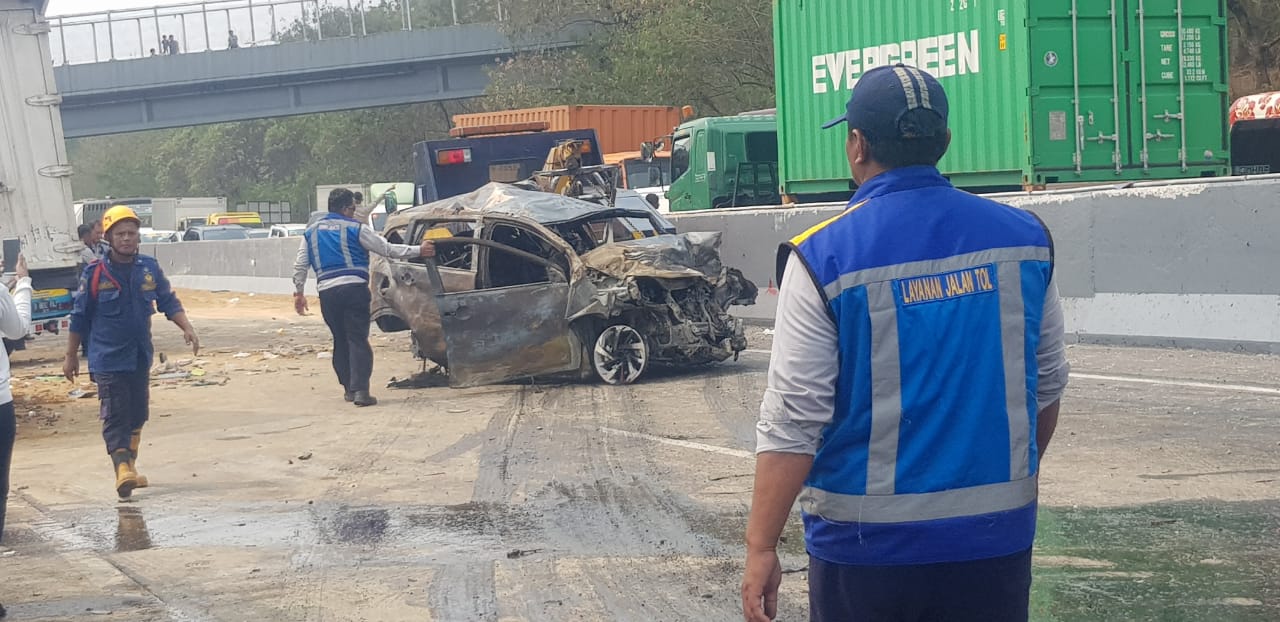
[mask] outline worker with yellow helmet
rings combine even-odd
[[[154,350],[151,334],[151,316],[158,310],[182,330],[187,344],[198,354],[199,342],[195,331],[155,258],[139,254],[141,221],[130,207],[116,205],[107,210],[102,219],[104,238],[110,247],[108,253],[84,268],[76,294],[63,370],[68,380],[74,382],[79,372],[79,348],[82,341],[88,341],[88,368],[98,387],[103,425],[103,436],[116,476],[116,491],[121,498],[128,498],[134,489],[148,486],[148,480],[137,473],[135,464],[143,426],[148,419],[150,371]]]

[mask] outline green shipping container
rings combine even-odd
[[[973,188],[1229,175],[1226,10],[1224,0],[991,0],[778,0],[774,1],[777,105],[782,190],[793,197],[850,191],[842,129],[821,130],[819,125],[841,113],[857,77],[871,68],[900,62],[922,68],[940,79],[949,96],[953,145],[939,167],[959,186]]]

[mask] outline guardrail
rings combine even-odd
[[[450,16],[424,15],[420,8],[416,17],[412,1],[324,0],[215,0],[157,7],[115,10],[48,17],[52,29],[49,38],[54,65],[79,64],[273,45],[290,41],[322,40],[326,38],[355,37],[397,30],[498,21],[505,17],[501,0],[490,0],[493,6],[464,5],[460,14],[457,0],[450,1]],[[170,39],[177,44],[173,49],[165,42]]]

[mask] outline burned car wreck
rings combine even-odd
[[[727,360],[747,348],[741,320],[728,314],[729,306],[754,304],[758,289],[737,270],[723,266],[719,254],[720,233],[663,233],[668,225],[649,211],[606,206],[508,184],[491,183],[472,193],[403,210],[390,217],[382,234],[392,242],[414,244],[430,238],[437,248],[434,259],[390,260],[378,257],[372,262],[373,318],[384,332],[410,331],[415,355],[447,369],[451,386],[464,387],[534,377],[569,375],[616,384],[632,383],[652,365],[694,365]]]

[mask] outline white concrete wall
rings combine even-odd
[[[1171,184],[1142,184],[1129,188],[1075,192],[999,195],[998,199],[1038,213],[1049,225],[1055,238],[1057,274],[1065,304],[1068,330],[1077,340],[1142,344],[1161,344],[1280,352],[1280,269],[1280,177]],[[759,321],[771,321],[776,306],[775,259],[778,243],[839,212],[843,205],[727,210],[676,215],[672,218],[681,230],[723,230],[722,256],[727,264],[740,268],[762,291],[756,306],[735,309],[739,315]],[[155,252],[175,283],[181,286],[287,294],[297,239],[240,242],[206,242],[156,246]]]

